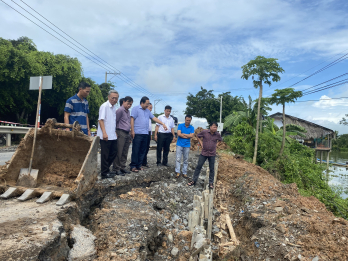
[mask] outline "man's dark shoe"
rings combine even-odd
[[[114,175],[116,175],[117,170],[116,172],[116,170],[113,170],[109,172],[109,174]]]
[[[125,174],[130,174],[131,172],[127,170],[123,169],[120,170],[120,171]]]
[[[171,165],[167,164],[161,164],[164,166],[169,167],[173,167]]]
[[[119,170],[117,172],[116,170],[116,175],[121,176],[125,176],[125,174]]]
[[[163,166],[163,164],[161,163],[157,163],[158,168],[159,166]]]
[[[112,174],[108,173],[109,174],[102,175],[101,178],[102,179],[112,178],[116,175]]]

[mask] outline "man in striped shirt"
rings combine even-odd
[[[69,124],[73,124],[76,120],[79,123],[84,134],[91,136],[91,132],[90,131],[88,115],[89,111],[89,107],[87,99],[86,99],[89,94],[91,90],[91,86],[85,82],[80,82],[78,89],[78,93],[68,99],[65,106],[64,113],[64,123]]]

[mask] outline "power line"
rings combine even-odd
[[[111,65],[96,54],[80,43],[62,30],[43,16],[30,6],[24,2],[25,1],[19,0],[23,3],[28,7],[47,21],[55,27],[60,31],[66,35],[78,44],[84,48],[90,53],[99,59],[93,58],[96,60],[101,63],[105,63],[107,67],[111,68],[113,70],[115,69],[119,75],[117,77],[132,87],[136,89],[152,96],[154,96],[152,93],[137,84],[125,75],[119,70]],[[13,2],[42,23],[44,24],[59,35],[72,44],[84,52],[87,53],[87,52],[83,50],[67,39],[52,28],[28,11],[22,7],[12,0],[11,1]]]
[[[326,99],[312,100],[299,101],[295,101],[295,103],[300,102],[305,102],[320,101],[331,100],[335,99],[333,100],[338,99],[348,99],[348,97],[340,97],[336,98],[332,98]]]
[[[120,73],[117,77],[132,87],[136,89],[141,92],[145,93],[151,96],[156,98],[156,96],[152,94],[152,93],[140,86],[134,82],[127,76],[125,75],[120,71],[109,64],[97,55],[81,44],[73,38],[60,29],[43,16],[39,14],[42,17],[53,25],[66,35],[72,39],[81,46],[100,59],[100,60],[94,58],[95,61],[85,55],[57,37],[45,29],[29,18],[17,10],[13,7],[1,0],[2,2],[15,11],[36,25],[49,34],[81,55],[94,63],[107,71],[111,68],[115,69]],[[77,48],[88,55],[90,55],[89,53],[82,49],[62,35],[44,22],[18,4],[12,0],[10,0],[22,9],[31,15],[45,25],[53,31],[62,37]],[[37,13],[36,11],[27,4],[21,0],[24,4]]]
[[[292,85],[289,87],[292,87],[305,80],[325,70],[346,59],[348,58],[348,57],[344,58],[342,58],[348,55],[348,53],[344,55],[327,65],[320,69],[308,76]]]
[[[342,85],[348,83],[348,78],[325,86],[309,91],[303,94],[303,96],[313,94],[317,92],[318,92],[328,89]]]
[[[348,73],[344,73],[346,74],[343,74],[334,78],[331,79],[324,82],[308,88],[303,90],[302,91],[302,92],[306,90],[311,89],[318,86],[333,80],[341,77],[348,74]]]
[[[287,82],[292,80],[293,79],[294,79],[303,74],[320,65],[324,63],[332,58],[341,54],[348,50],[348,49],[345,49],[345,50],[338,54],[332,56],[326,60],[314,66],[299,74],[287,80],[272,87],[270,89],[276,88],[278,86],[282,85]]]

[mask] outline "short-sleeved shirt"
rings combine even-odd
[[[130,122],[131,118],[130,115],[130,111],[125,109],[122,105],[121,107],[116,110],[116,128],[119,129],[129,132],[131,128]]]
[[[163,125],[162,125],[158,123],[155,124],[159,126],[159,128],[158,132],[161,133],[171,133],[171,129],[175,127],[173,118],[170,115],[168,118],[163,114],[158,117],[158,118],[161,122],[165,124],[167,128],[167,130],[164,130]]]
[[[149,128],[149,119],[151,119],[155,116],[151,113],[151,111],[147,109],[143,109],[140,105],[136,105],[138,106],[133,107],[131,113],[131,117],[135,118],[134,119],[134,130],[135,134],[147,134],[148,136]]]
[[[80,99],[76,93],[75,95],[69,98],[66,102],[66,103],[64,111],[70,113],[69,118],[69,124],[73,124],[76,120],[80,125],[82,130],[87,136],[88,134],[87,117],[89,112],[89,108],[88,101],[85,99]]]
[[[190,124],[187,128],[185,124],[186,123],[183,123],[178,125],[178,131],[180,130],[182,134],[190,134],[194,133],[194,127],[191,125]],[[178,135],[177,146],[184,147],[190,147],[190,138],[186,139],[179,136]]]
[[[116,132],[116,109],[115,105],[111,105],[109,101],[107,101],[101,105],[99,111],[99,116],[98,121],[103,119],[106,133],[108,136],[108,140],[115,140],[117,139]],[[103,139],[103,134],[99,121],[98,124],[97,137],[98,135],[102,141]]]
[[[213,134],[211,134],[210,130],[204,130],[197,135],[198,138],[202,138],[203,136],[203,149],[201,154],[204,156],[216,156],[216,151],[217,141],[222,141],[221,135],[217,132],[216,132]]]

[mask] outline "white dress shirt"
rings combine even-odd
[[[164,113],[157,118],[161,121],[161,122],[165,124],[167,128],[167,130],[164,130],[163,125],[161,125],[158,123],[155,124],[159,126],[159,128],[158,132],[163,133],[171,133],[171,129],[175,127],[173,118],[170,116],[167,118]]]
[[[103,120],[104,122],[105,130],[108,136],[108,140],[115,140],[117,139],[116,132],[116,106],[114,105],[112,106],[109,101],[107,101],[101,105],[99,111],[99,119],[97,120]],[[103,139],[103,133],[100,126],[99,121],[98,124],[97,137],[98,135],[102,141]]]

